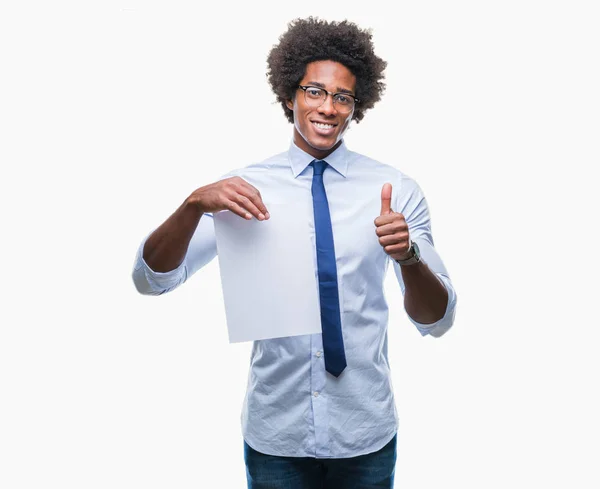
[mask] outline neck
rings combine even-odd
[[[301,149],[315,158],[320,160],[324,159],[332,153],[342,144],[342,140],[340,140],[332,147],[328,149],[320,149],[312,147],[295,129],[293,139],[295,144]]]

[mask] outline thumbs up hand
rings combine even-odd
[[[392,258],[396,260],[401,260],[406,258],[410,247],[410,237],[408,227],[403,214],[394,212],[391,208],[391,204],[392,186],[389,182],[383,185],[381,196],[381,215],[375,219],[376,233],[379,238],[379,242],[383,247],[385,252]]]

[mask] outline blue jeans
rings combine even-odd
[[[393,489],[396,458],[396,434],[388,444],[376,452],[351,458],[331,459],[318,459],[310,457],[282,457],[263,454],[253,449],[244,441],[244,452],[248,489]]]

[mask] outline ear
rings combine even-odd
[[[287,100],[286,102],[286,106],[289,107],[287,108],[293,111],[293,105],[294,105],[292,100]]]

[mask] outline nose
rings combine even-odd
[[[330,94],[326,94],[326,98],[324,102],[319,106],[318,111],[326,115],[332,115],[336,113],[336,109],[334,104],[333,102],[333,98]]]

